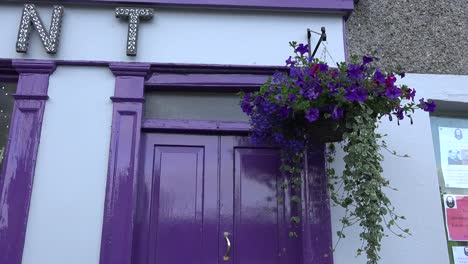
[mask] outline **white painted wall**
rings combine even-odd
[[[381,264],[393,264],[397,263],[406,264],[420,263],[429,264],[444,264],[449,262],[440,197],[438,181],[429,115],[419,110],[414,116],[414,126],[405,121],[399,126],[394,122],[384,121],[380,127],[381,133],[389,135],[386,140],[390,148],[400,153],[410,155],[410,158],[397,158],[385,152],[384,174],[399,191],[389,191],[388,193],[399,214],[406,216],[407,221],[402,222],[404,226],[410,228],[413,235],[405,239],[399,238],[391,235],[383,240]],[[442,75],[409,74],[400,82],[417,89],[417,97],[458,102],[468,102],[468,76]],[[346,239],[342,240],[335,254],[335,264],[366,263],[363,257],[355,258],[355,251],[360,244],[358,237],[359,229],[355,227],[348,230]],[[340,229],[339,218],[343,216],[343,211],[336,207],[332,209],[333,225],[335,232]],[[338,168],[343,168],[342,162],[338,162],[334,165]]]
[[[109,97],[113,95],[114,85],[114,76],[107,68],[60,67],[50,78],[49,93],[50,98],[46,106],[36,168],[23,257],[23,264],[98,264],[99,258],[109,147],[110,142],[112,107]]]
[[[18,58],[155,62],[258,65],[282,65],[291,52],[287,44],[291,40],[306,42],[306,28],[318,30],[324,25],[327,29],[329,50],[336,62],[344,60],[342,17],[335,15],[296,13],[170,9],[156,9],[154,21],[141,24],[139,43],[139,54],[135,59],[125,56],[127,24],[114,18],[113,6],[66,7],[60,47],[57,56],[46,55],[36,32],[32,36],[29,54],[25,55],[14,52],[22,5],[0,5],[1,29],[0,58]],[[60,67],[51,77],[49,93],[51,98],[47,103],[40,145],[24,253],[23,264],[94,264],[98,264],[111,122],[111,104],[108,98],[113,94],[114,78],[106,68]],[[385,174],[399,191],[389,193],[399,212],[409,218],[406,224],[414,235],[407,239],[384,238],[382,254],[382,264],[409,263],[446,264],[448,260],[441,208],[438,197],[438,186],[429,117],[426,113],[416,113],[414,125],[383,122],[381,129],[388,134],[387,143],[398,151],[410,155],[409,160],[387,156],[384,164]],[[428,98],[468,102],[468,76],[445,76],[409,74],[404,82],[418,90],[418,95]],[[359,231],[352,228],[335,253],[335,264],[365,263],[364,258],[354,259],[355,249],[361,243],[355,238]],[[49,6],[41,6],[40,13],[45,23],[49,25],[51,10]],[[334,229],[338,229],[340,210],[334,208],[332,212]]]
[[[159,62],[221,64],[270,65],[284,65],[284,61],[290,54],[288,42],[294,40],[306,43],[307,27],[319,32],[322,26],[327,27],[328,49],[336,61],[342,61],[344,57],[342,19],[340,15],[322,15],[306,13],[254,12],[245,11],[197,10],[157,8],[152,21],[142,23],[140,27],[138,56],[134,58],[126,57],[126,41],[128,24],[115,18],[113,6],[97,7],[66,7],[59,50],[56,56],[50,56],[45,53],[37,33],[34,33],[28,54],[23,56],[15,52],[15,46],[22,9],[22,5],[3,5],[0,9],[0,16],[2,20],[2,40],[0,44],[0,58],[22,57],[27,58],[52,58],[64,60],[91,60]],[[52,7],[42,5],[39,12],[45,24],[49,26]]]

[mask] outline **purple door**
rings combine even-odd
[[[301,249],[301,240],[288,238],[290,211],[288,197],[278,200],[280,186],[284,179],[279,172],[280,160],[279,150],[272,148],[253,147],[245,137],[207,135],[147,134],[143,136],[140,179],[135,233],[133,263],[144,264],[229,264],[299,264],[301,259],[298,254]]]

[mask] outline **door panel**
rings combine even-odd
[[[139,195],[137,219],[137,229],[142,230],[136,233],[134,248],[134,263],[157,264],[173,264],[192,263],[196,264],[217,263],[218,241],[218,186],[218,138],[206,136],[157,134],[144,135],[144,161],[142,173],[143,180],[139,187]]]
[[[280,171],[280,154],[279,149],[253,146],[247,137],[169,134],[144,134],[142,140],[142,153],[134,238],[133,264],[300,264],[301,240],[288,238],[291,210],[289,197],[286,193],[280,201],[280,185],[285,181]],[[228,260],[223,259],[227,249],[224,232],[228,232],[232,247]]]
[[[278,200],[280,193],[280,186],[284,179],[279,169],[281,164],[280,153],[278,149],[256,147],[249,143],[248,139],[240,137],[221,137],[221,184],[222,188],[221,213],[222,218],[221,225],[222,230],[232,230],[233,251],[231,263],[242,264],[280,264],[284,263],[293,264],[299,263],[300,257],[296,254],[300,244],[300,239],[288,239],[290,210],[286,204],[290,204],[288,196],[281,195],[284,199]]]

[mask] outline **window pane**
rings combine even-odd
[[[209,120],[232,121],[248,121],[248,118],[242,111],[239,104],[241,98],[235,93],[218,93],[196,92],[156,92],[150,92],[145,95],[145,118],[173,119],[196,120]]]
[[[8,138],[8,134],[13,106],[14,101],[12,95],[16,90],[16,84],[12,83],[0,83],[0,174],[3,170],[3,162],[5,154],[6,146]]]

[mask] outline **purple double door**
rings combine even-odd
[[[160,134],[143,134],[138,192],[138,196],[133,247],[133,263],[140,264],[293,264],[302,263],[301,257],[302,243],[301,239],[292,239],[288,237],[291,212],[289,197],[278,198],[284,178],[279,171],[280,163],[280,152],[273,148],[262,148],[253,146],[246,137],[205,135]]]

